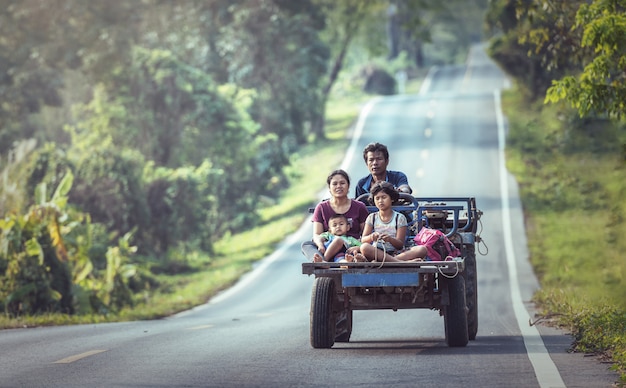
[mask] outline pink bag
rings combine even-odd
[[[461,256],[461,252],[447,237],[441,230],[423,227],[415,237],[414,240],[417,245],[426,246],[428,253],[426,260],[429,261],[446,261],[451,260],[456,257]]]

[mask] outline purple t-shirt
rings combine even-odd
[[[350,228],[346,235],[359,239],[361,236],[360,224],[364,223],[369,213],[366,206],[360,201],[351,200],[351,205],[348,211],[343,214],[347,217]],[[315,208],[312,219],[312,222],[319,222],[323,224],[324,231],[328,231],[328,222],[331,216],[336,214],[330,205],[329,201],[322,201]]]

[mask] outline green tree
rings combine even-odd
[[[330,0],[314,0],[325,16],[325,29],[322,35],[323,39],[330,48],[330,64],[328,72],[322,86],[318,108],[319,113],[314,119],[311,130],[313,137],[319,139],[325,138],[324,124],[325,120],[324,111],[329,95],[345,64],[346,58],[352,42],[360,31],[364,20],[369,19],[371,15],[384,10],[384,4],[378,1],[368,2],[353,0],[334,1]]]
[[[275,159],[272,164],[276,171],[289,162],[286,156],[308,141],[308,128],[320,113],[320,84],[326,71],[329,49],[317,38],[324,25],[322,15],[309,0],[296,2],[281,0],[260,0],[242,2],[232,11],[231,20],[223,29],[223,37],[217,44],[217,50],[223,57],[231,82],[256,91],[257,97],[250,109],[251,116],[260,126],[260,135],[274,134],[277,143],[272,152]]]
[[[101,88],[97,89],[93,100],[80,108],[79,120],[74,127],[68,127],[73,145],[70,152],[77,167],[77,181],[71,196],[72,202],[90,214],[94,222],[106,225],[109,231],[122,235],[136,228],[135,239],[141,254],[164,254],[179,243],[192,244],[210,251],[212,242],[224,231],[239,229],[254,220],[256,198],[265,187],[257,183],[263,167],[257,163],[259,143],[264,139],[256,136],[258,126],[246,115],[253,96],[228,84],[217,88],[202,71],[182,64],[168,52],[138,49],[137,66],[125,73],[129,80],[125,89],[130,95],[112,98]],[[151,161],[143,155],[154,156]],[[167,163],[162,155],[169,155]],[[130,149],[136,143],[136,150]]]
[[[116,2],[69,0],[0,0],[0,97],[0,153],[5,154],[18,139],[34,137],[42,143],[49,141],[67,140],[64,136],[61,123],[51,123],[38,116],[45,107],[53,107],[60,110],[77,101],[85,101],[84,82],[94,85],[99,82],[106,82],[113,75],[124,70],[128,65],[130,57],[128,53],[137,34],[137,16],[141,14],[141,10],[150,7],[152,1],[121,0]],[[74,86],[77,90],[70,90],[70,86]],[[64,113],[69,114],[67,108]]]
[[[486,18],[488,27],[492,33],[499,31],[491,43],[490,51],[495,60],[500,63],[507,72],[517,78],[529,94],[529,98],[533,99],[544,96],[553,79],[561,77],[577,68],[582,54],[576,44],[576,30],[573,30],[575,13],[582,1],[557,2],[540,0],[526,1],[500,0],[491,2]]]
[[[18,139],[38,136],[38,127],[29,119],[32,114],[40,111],[43,105],[60,106],[61,99],[57,89],[63,82],[56,61],[48,57],[47,43],[53,28],[45,19],[47,6],[34,1],[17,1],[3,0],[0,4],[0,49],[0,154],[6,154]]]
[[[577,13],[574,27],[582,30],[582,35],[577,44],[582,50],[589,49],[593,54],[584,57],[584,68],[580,74],[565,76],[553,82],[546,95],[546,102],[557,102],[565,99],[578,111],[581,117],[589,115],[607,115],[611,117],[623,118],[626,106],[626,43],[623,38],[626,34],[626,1],[621,0],[595,0],[589,4],[583,3]]]
[[[482,41],[482,24],[484,20],[484,14],[488,1],[484,0],[453,0],[442,2],[427,0],[397,0],[389,3],[396,6],[388,11],[388,32],[390,43],[389,59],[396,58],[401,52],[405,52],[417,68],[422,68],[430,63],[436,63],[443,60],[447,63],[456,63],[459,59],[463,60],[470,44]],[[427,43],[433,46],[430,53],[431,57],[437,51],[438,56],[434,58],[427,58],[424,47]],[[396,41],[392,44],[394,36]]]

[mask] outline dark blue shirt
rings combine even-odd
[[[387,170],[386,181],[392,184],[396,189],[403,185],[408,185],[408,181],[407,177],[403,172],[397,171],[393,171]],[[355,198],[357,198],[363,194],[369,194],[373,178],[371,174],[367,176],[360,179],[357,184],[355,190]]]

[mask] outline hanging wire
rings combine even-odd
[[[375,257],[374,261],[378,261],[378,250],[379,252],[378,245],[379,243],[382,244],[383,248],[382,250],[383,252],[382,262],[381,263],[379,267],[378,265],[379,270],[384,264],[386,259],[387,253],[385,249],[384,250],[385,243],[383,239],[379,237],[374,245],[374,246],[376,249],[375,253]]]
[[[448,275],[446,274],[442,271],[440,266],[437,266],[438,272],[443,276],[450,279],[454,278],[458,275],[460,271],[459,266],[459,262],[455,260],[456,272],[455,271],[454,275]]]
[[[478,253],[479,253],[484,256],[488,254],[489,249],[484,240],[480,235],[482,233],[483,227],[482,221],[481,221],[479,217],[478,222],[479,227],[480,225],[480,231],[476,233],[476,241],[478,242],[477,249]],[[484,249],[484,254],[481,250],[481,242]]]

